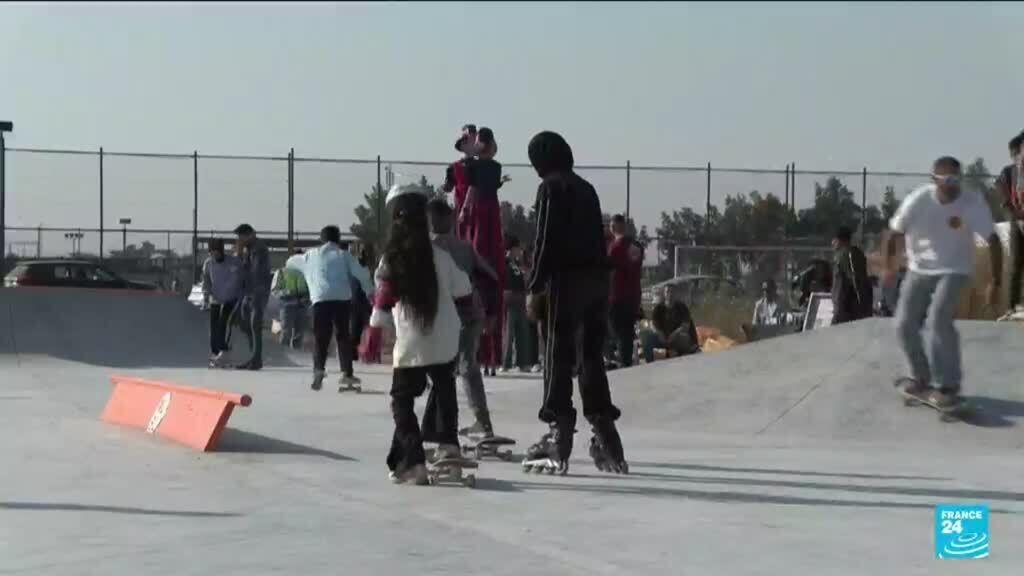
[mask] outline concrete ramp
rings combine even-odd
[[[5,364],[9,364],[12,355],[21,363],[32,362],[35,358],[46,357],[93,365],[122,368],[205,366],[208,353],[208,319],[203,313],[179,297],[156,292],[121,290],[95,290],[48,288],[8,288],[0,290],[0,355],[7,356]]]
[[[744,345],[726,351],[668,361],[611,373],[614,399],[627,415],[642,414],[632,425],[685,432],[820,440],[920,442],[941,446],[956,445],[1017,447],[1022,442],[1018,434],[1007,431],[1024,421],[1024,388],[1018,372],[1019,358],[1024,357],[1024,333],[1018,324],[979,322],[958,322],[962,340],[965,378],[964,393],[983,409],[974,424],[940,422],[935,412],[923,407],[905,407],[891,381],[906,372],[890,319],[875,319]]]

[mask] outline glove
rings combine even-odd
[[[394,329],[394,318],[392,313],[384,309],[375,307],[371,314],[369,322],[370,326],[374,328],[387,328]]]

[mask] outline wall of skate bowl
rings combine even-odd
[[[958,322],[964,351],[965,393],[984,409],[976,425],[942,423],[929,408],[907,408],[891,382],[906,372],[890,319],[873,319],[747,344],[713,354],[702,354],[611,372],[610,378],[614,400],[625,413],[623,426],[654,428],[669,434],[721,434],[782,441],[887,441],[965,443],[981,446],[1021,446],[1020,426],[1024,424],[1024,391],[1015,359],[1024,355],[1024,333],[1017,324],[971,321]]]
[[[28,287],[0,289],[0,366],[9,367],[13,359],[20,366],[42,359],[55,359],[104,367],[125,368],[206,367],[209,353],[208,316],[177,295],[149,291]],[[245,338],[236,327],[234,335],[234,347],[246,347]],[[264,348],[273,348],[267,336]]]

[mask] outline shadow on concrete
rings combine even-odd
[[[639,472],[631,470],[629,477],[644,478],[655,480],[666,480],[696,484],[711,484],[731,486],[749,486],[825,490],[859,493],[931,497],[962,501],[973,500],[995,500],[1024,502],[1024,493],[984,490],[927,488],[892,486],[873,486],[869,485],[808,482],[761,479],[750,479],[719,477],[693,476]],[[597,479],[605,477],[583,475],[577,477]]]
[[[241,514],[213,512],[164,510],[128,507],[63,503],[19,502],[0,502],[0,509],[18,511],[59,511],[82,512],[94,512],[135,515],[145,515],[179,517],[202,517],[217,518],[240,517]]]
[[[519,481],[511,483],[520,489],[582,492],[601,494],[629,495],[692,499],[718,503],[734,503],[838,507],[904,509],[921,509],[934,510],[934,503],[869,501],[844,500],[821,498],[814,498],[721,491],[703,491],[644,486],[627,486],[572,484],[557,482],[548,483],[524,481]],[[1021,514],[1011,510],[990,508],[990,514]]]
[[[492,492],[510,493],[523,492],[513,483],[493,478],[482,478],[477,474],[473,490]],[[432,487],[442,487],[468,489],[456,481],[446,479]],[[473,470],[466,473],[475,474]]]
[[[1020,419],[1024,418],[1024,402],[997,398],[978,396],[965,396],[965,398],[975,406],[975,412],[962,420],[967,424],[980,427],[993,428],[1001,428],[1012,427],[1017,424],[1010,418]]]
[[[305,445],[290,442],[232,428],[226,428],[223,432],[215,451],[223,453],[276,454],[318,456],[337,461],[344,461],[355,462],[355,459],[338,453]]]
[[[636,462],[630,461],[631,468],[657,468],[679,470],[758,474],[773,474],[799,476],[830,477],[887,480],[921,480],[948,481],[954,479],[949,477],[939,477],[904,475],[872,474],[862,473],[829,472],[765,468],[732,467],[694,464],[673,463]]]

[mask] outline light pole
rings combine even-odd
[[[118,221],[122,226],[122,237],[123,242],[122,249],[122,257],[126,257],[127,233],[127,225],[130,225],[132,222],[131,218],[122,218]]]
[[[84,235],[82,232],[70,232],[64,234],[64,238],[72,240],[72,257],[76,257],[80,254],[81,250],[81,241]]]
[[[13,123],[9,121],[0,121],[0,274],[6,273],[6,255],[7,251],[6,240],[6,195],[5,184],[6,180],[5,159],[6,155],[5,132],[13,132]]]

